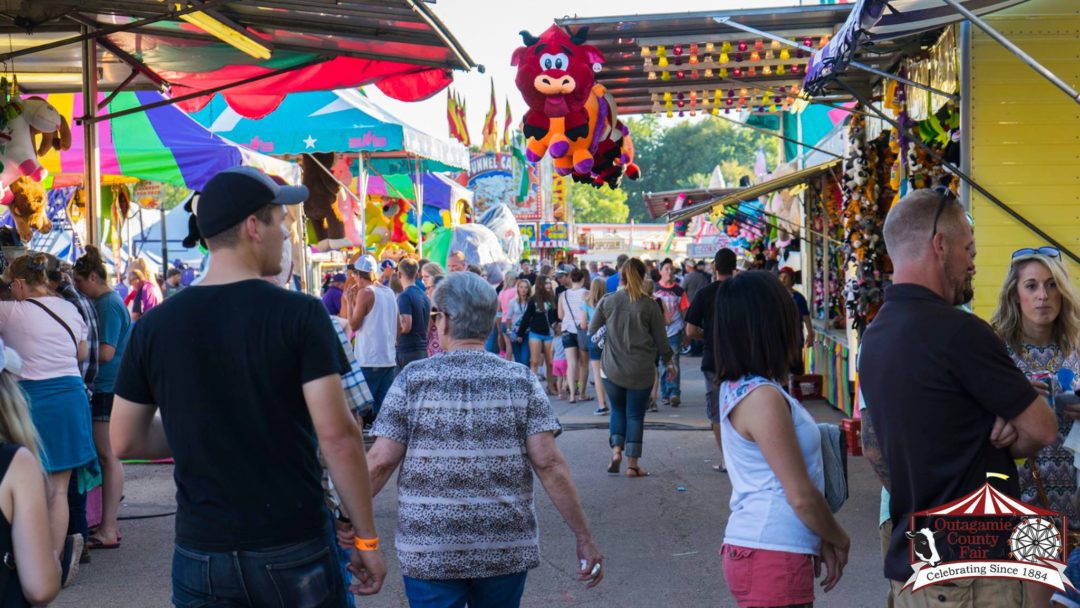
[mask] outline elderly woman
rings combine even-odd
[[[412,606],[519,606],[528,570],[539,565],[538,533],[532,495],[534,471],[577,540],[577,556],[580,560],[579,578],[592,587],[602,579],[601,556],[594,543],[566,463],[554,440],[561,427],[540,383],[527,369],[485,351],[484,346],[495,320],[497,301],[495,290],[479,276],[461,272],[449,274],[434,290],[435,322],[445,354],[414,363],[403,370],[392,385],[372,433],[378,438],[367,456],[374,494],[380,491],[399,464],[398,486],[399,508],[396,543],[407,595]]]

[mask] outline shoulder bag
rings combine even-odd
[[[66,322],[50,309],[40,302],[32,298],[28,298],[26,301],[31,303],[37,306],[44,311],[65,329],[72,340],[77,354],[78,352],[78,346],[79,342],[73,331]]]

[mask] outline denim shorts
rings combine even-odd
[[[92,421],[97,422],[110,422],[112,410],[113,409],[114,393],[102,393],[94,392],[90,398],[91,414]]]
[[[576,333],[569,333],[563,332],[562,337],[563,347],[566,349],[579,349],[584,351],[587,350],[591,342],[585,332],[580,330]]]
[[[553,340],[553,336],[549,334],[549,335],[540,334],[533,332],[529,332],[529,341],[551,342]]]
[[[602,361],[602,349],[594,342],[590,338],[588,347],[589,353],[589,361]]]

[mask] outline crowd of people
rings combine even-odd
[[[681,356],[699,351],[707,389],[704,406],[722,457],[715,470],[731,475],[730,513],[720,552],[727,589],[740,606],[809,606],[817,577],[826,593],[840,586],[852,543],[827,498],[825,445],[817,422],[787,387],[803,369],[802,351],[816,339],[796,270],[784,266],[739,271],[736,252],[722,248],[709,263],[617,259],[616,265],[522,265],[508,272],[472,267],[462,252],[451,252],[445,265],[408,258],[381,261],[364,254],[327,280],[321,301],[281,286],[285,207],[303,202],[306,188],[280,185],[256,169],[223,170],[203,188],[197,221],[214,260],[196,286],[160,285],[144,267],[128,270],[126,296],[112,286],[102,253],[91,247],[71,266],[42,253],[16,258],[3,272],[0,324],[0,551],[9,569],[0,575],[0,606],[48,603],[70,581],[87,549],[119,548],[123,458],[174,459],[177,507],[171,594],[175,605],[331,607],[350,605],[348,596],[379,593],[387,573],[371,503],[397,472],[396,552],[410,606],[519,606],[529,570],[540,565],[534,475],[574,536],[578,579],[589,589],[604,579],[604,561],[556,437],[563,431],[550,398],[598,402],[596,414],[609,416],[609,472],[632,480],[650,476],[643,463],[646,412],[683,405]],[[913,592],[901,588],[910,575],[909,517],[992,483],[1008,494],[1063,514],[1077,530],[1077,471],[1064,440],[1080,413],[1080,298],[1057,249],[1043,247],[1016,251],[990,324],[968,312],[976,246],[971,226],[957,200],[932,190],[915,190],[896,205],[885,222],[885,240],[896,271],[884,305],[864,334],[860,358],[864,452],[883,483],[881,537],[889,606],[1044,606],[1077,599],[1010,579],[964,579]],[[102,521],[87,530],[86,490],[102,485]]]

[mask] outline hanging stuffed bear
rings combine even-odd
[[[52,228],[52,223],[47,215],[47,195],[43,186],[38,182],[28,177],[20,177],[10,184],[8,192],[10,196],[9,209],[19,236],[23,243],[29,243],[35,231],[44,234],[51,232]]]
[[[302,183],[309,189],[309,195],[303,204],[305,216],[310,220],[318,249],[323,252],[352,246],[352,242],[345,238],[345,228],[337,204],[340,185],[330,171],[334,165],[335,153],[313,153],[302,155],[301,164],[303,175]]]

